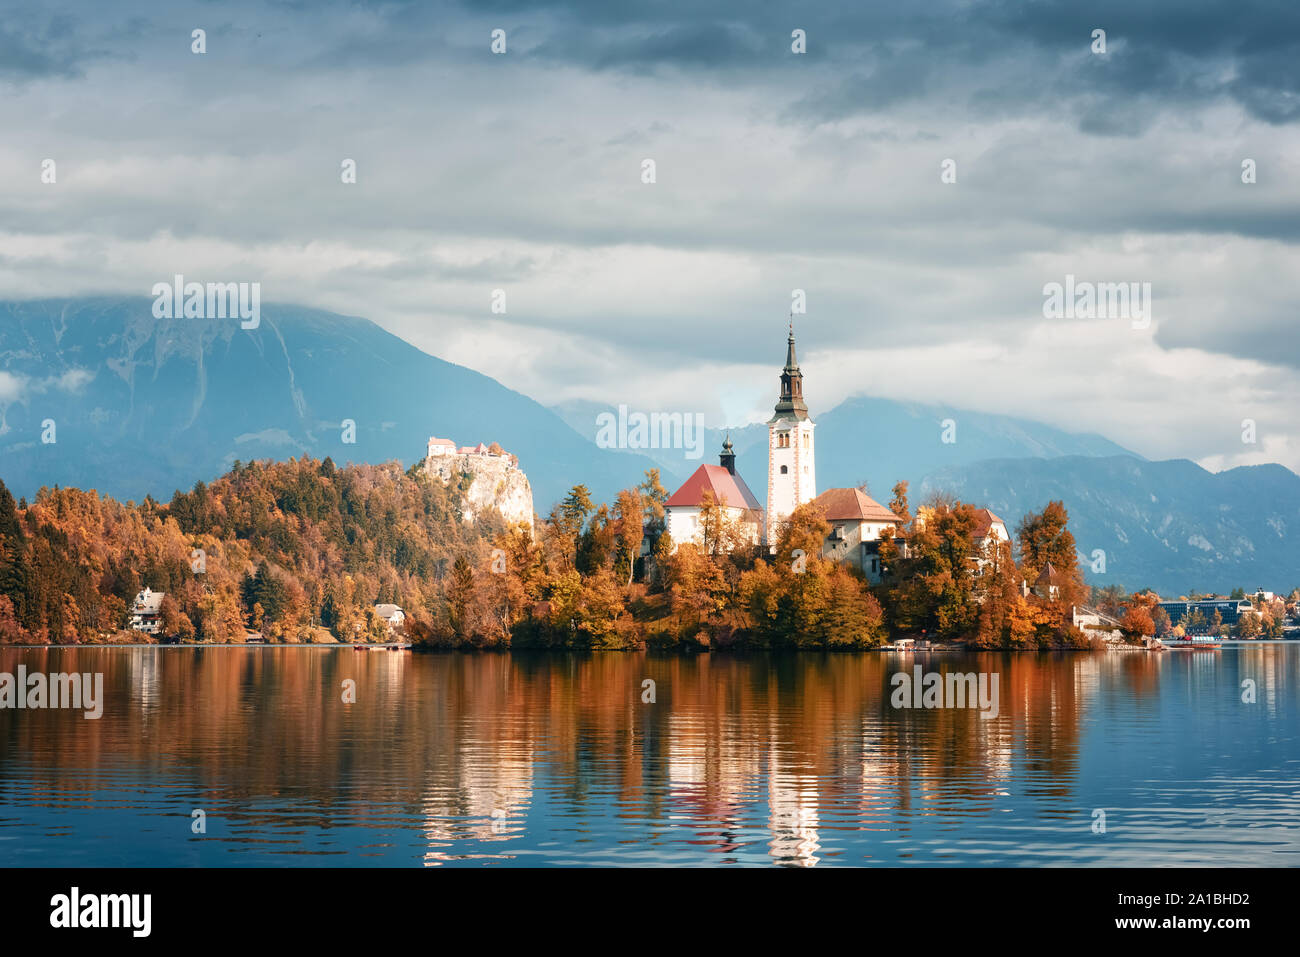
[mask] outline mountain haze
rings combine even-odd
[[[1055,499],[1065,502],[1089,583],[1153,588],[1174,596],[1194,589],[1224,591],[1237,587],[1288,591],[1300,582],[1300,477],[1279,465],[1245,467],[1214,474],[1187,460],[1150,462],[1100,435],[1070,432],[1022,418],[878,398],[854,397],[823,413],[815,412],[818,490],[867,484],[873,497],[888,503],[895,481],[908,480],[913,507],[938,490],[996,511],[1012,531],[1024,515]],[[766,500],[767,426],[752,424],[729,430],[706,430],[704,462],[715,463],[724,434],[729,433],[737,453],[737,469],[760,501]],[[594,434],[595,414],[608,409],[596,403],[571,403],[559,410],[578,430]],[[681,450],[646,450],[678,484],[700,463],[685,463]],[[944,420],[955,422],[954,442],[943,442]],[[1097,549],[1105,554],[1105,569],[1093,556]]]
[[[819,488],[857,486],[866,480],[874,497],[886,501],[895,482],[904,478],[914,483],[934,470],[999,457],[1036,457],[1134,455],[1112,441],[1091,433],[1073,433],[1031,420],[943,406],[855,396],[824,412],[813,411],[817,449],[817,479]],[[681,483],[702,463],[715,463],[723,440],[729,435],[737,455],[737,469],[761,500],[766,498],[767,428],[762,422],[726,429],[706,429],[703,458],[688,460],[681,449],[637,449],[635,453],[653,458],[665,473]],[[594,440],[597,414],[618,410],[597,402],[569,401],[552,408],[580,434]],[[943,422],[950,419],[956,423],[955,442],[943,443]]]
[[[330,456],[339,464],[397,460],[407,466],[422,458],[430,434],[464,445],[495,441],[518,456],[543,514],[575,483],[586,483],[597,501],[611,501],[618,489],[637,484],[646,468],[661,467],[665,486],[676,487],[702,463],[715,463],[725,433],[732,437],[739,471],[761,502],[766,498],[766,426],[706,430],[700,459],[688,459],[682,450],[615,450],[595,446],[596,415],[608,407],[573,401],[553,411],[483,375],[426,354],[364,319],[292,306],[264,305],[260,327],[243,331],[237,320],[155,319],[148,299],[96,298],[0,303],[0,476],[15,494],[31,497],[41,485],[74,485],[125,499],[161,498],[226,472],[235,460]],[[1262,587],[1286,591],[1300,582],[1300,477],[1277,464],[1212,473],[1186,460],[1150,462],[1098,435],[1073,433],[1026,419],[878,398],[854,397],[827,411],[815,411],[818,489],[865,484],[882,503],[900,478],[910,482],[913,505],[938,489],[995,510],[1011,525],[1054,498],[1064,501],[1083,558],[1105,552],[1105,572],[1087,572],[1091,583],[1153,587],[1165,593]],[[355,443],[343,442],[343,420],[355,421]],[[944,421],[955,422],[955,442],[943,442]]]
[[[1145,461],[1128,456],[1095,457],[1072,456],[1058,459],[1000,459],[942,470],[926,477],[919,488],[921,495],[938,490],[990,507],[1012,526],[1051,499],[1063,500],[1090,584],[1121,584],[1132,590],[1149,586],[1169,596],[1193,590],[1226,592],[1235,587],[1288,592],[1300,582],[1300,476],[1279,465],[1249,466],[1212,474],[1189,460]],[[1091,571],[1094,549],[1105,553],[1105,572]]]
[[[545,407],[483,375],[424,353],[367,320],[292,306],[264,305],[259,328],[244,331],[236,320],[154,319],[151,299],[103,298],[0,303],[0,476],[17,495],[31,496],[42,484],[93,488],[121,499],[163,498],[225,472],[235,460],[282,459],[306,453],[343,463],[399,460],[407,467],[423,457],[430,434],[464,445],[495,441],[517,455],[532,484],[537,508],[544,513],[575,482],[586,482],[602,499],[639,480],[650,460],[612,455],[582,438]],[[355,421],[355,444],[343,442],[343,421]],[[54,444],[43,444],[41,438],[46,420],[54,421]]]

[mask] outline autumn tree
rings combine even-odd
[[[680,544],[668,559],[665,580],[671,599],[671,608],[679,623],[680,629],[697,628],[712,621],[724,609],[726,585],[719,566],[708,557],[696,543]]]
[[[769,647],[779,643],[789,629],[788,616],[789,609],[785,579],[766,561],[758,559],[752,568],[741,575],[738,592],[740,607],[743,611],[745,625],[760,646]]]
[[[1079,566],[1075,539],[1067,527],[1068,513],[1061,501],[1050,501],[1041,512],[1028,514],[1022,520],[1017,530],[1022,570],[1030,582],[1034,581],[1049,562],[1061,579],[1059,596],[1054,605],[1055,614],[1062,626],[1071,607],[1080,603],[1087,592]]]
[[[894,484],[892,491],[893,496],[888,505],[890,511],[899,517],[903,526],[907,525],[912,520],[909,508],[908,495],[909,483],[903,479]]]
[[[968,637],[974,630],[976,606],[973,600],[975,559],[974,531],[977,523],[974,507],[934,495],[925,507],[927,519],[913,520],[905,554],[891,541],[882,543],[882,558],[892,574],[887,594],[890,619],[901,632],[907,634],[922,633],[944,639]]]
[[[829,591],[823,618],[823,632],[827,649],[858,649],[878,647],[885,639],[884,614],[879,603],[866,586],[866,582],[843,565],[833,565],[829,578]]]
[[[1113,584],[1101,588],[1093,587],[1092,592],[1091,603],[1100,611],[1109,616],[1118,617],[1123,614],[1124,604],[1127,594],[1121,585]]]
[[[16,621],[21,617],[27,601],[26,576],[24,566],[25,538],[12,494],[0,480],[0,595],[7,597],[10,602],[8,614]]]
[[[645,580],[654,587],[663,587],[663,571],[667,557],[672,551],[672,543],[666,531],[666,504],[670,495],[661,483],[659,469],[648,469],[645,474],[645,480],[636,487],[643,505],[645,534],[649,542],[650,553],[646,561]]]
[[[645,526],[652,542],[665,530],[666,506],[669,495],[661,481],[659,469],[653,468],[646,471],[644,481],[637,486],[643,505],[645,516]]]
[[[645,519],[644,504],[641,496],[636,490],[626,489],[619,493],[616,501],[614,519],[618,551],[616,567],[620,572],[626,571],[626,585],[631,586],[634,576],[636,563],[644,540],[644,525]]]
[[[602,504],[594,508],[590,521],[580,537],[577,549],[575,567],[583,574],[592,574],[599,569],[611,569],[616,558],[617,544],[617,531],[607,505]]]
[[[463,639],[469,637],[473,632],[472,612],[476,595],[476,584],[473,568],[464,555],[456,557],[446,592],[446,600],[448,608],[450,624],[457,637]]]
[[[1077,568],[1077,550],[1074,537],[1067,528],[1068,514],[1062,502],[1050,501],[1041,512],[1026,514],[1017,529],[1021,565],[1026,577],[1033,581],[1049,561],[1062,576],[1072,577]]]
[[[819,506],[810,501],[797,507],[781,525],[778,531],[775,560],[784,572],[800,567],[806,568],[809,562],[820,560],[824,543],[830,532],[830,525],[826,520]]]
[[[1146,592],[1133,594],[1125,604],[1125,609],[1120,621],[1120,629],[1127,640],[1135,643],[1156,635],[1156,626],[1152,611],[1158,608],[1155,593]]]
[[[1236,629],[1236,637],[1248,640],[1260,638],[1264,631],[1261,616],[1253,612],[1247,612],[1239,617]]]
[[[577,568],[579,538],[584,528],[587,517],[594,509],[587,486],[579,484],[573,487],[561,502],[554,506],[547,520],[545,532],[548,547],[557,563],[566,570]]]

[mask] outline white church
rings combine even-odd
[[[797,363],[794,332],[791,324],[788,341],[786,362],[780,378],[781,392],[772,417],[768,421],[769,435],[767,501],[765,524],[767,532],[764,542],[770,546],[776,543],[781,523],[800,505],[812,500],[816,495],[814,423],[809,416],[803,394],[803,376]]]
[[[724,443],[719,465],[703,465],[670,497],[666,505],[667,530],[674,543],[701,542],[700,514],[707,492],[722,509],[724,517],[749,529],[747,538],[768,550],[775,548],[783,524],[798,506],[816,500],[832,529],[823,546],[823,556],[855,565],[871,580],[878,580],[881,571],[878,556],[880,536],[886,527],[899,527],[903,520],[858,489],[831,489],[818,497],[816,483],[814,423],[808,413],[803,391],[803,376],[797,361],[793,327],[788,337],[786,362],[780,377],[781,390],[773,415],[768,421],[768,466],[766,506],[760,504],[736,469],[734,452],[729,440]]]

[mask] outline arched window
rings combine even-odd
[[[788,474],[788,468],[785,464],[780,467],[780,474]]]

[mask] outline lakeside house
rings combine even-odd
[[[1033,592],[1040,598],[1050,601],[1055,601],[1059,598],[1062,585],[1065,583],[1065,578],[1054,567],[1051,562],[1047,562],[1041,571],[1033,586]]]
[[[992,563],[992,552],[1004,542],[1010,542],[1011,537],[1004,521],[988,508],[980,508],[975,511],[977,522],[973,535],[977,553],[977,574],[982,574],[985,568]]]
[[[152,635],[159,634],[161,627],[161,605],[165,592],[154,592],[147,586],[138,593],[132,604],[130,612],[130,629]]]
[[[1011,541],[1011,536],[1003,519],[989,509],[983,507],[974,510],[976,522],[972,535],[974,558],[974,570],[976,575],[982,575],[987,567],[993,564],[996,550],[1000,545]],[[922,504],[917,510],[915,522],[918,528],[924,528],[933,516],[933,509]],[[1030,590],[1026,585],[1023,593],[1028,595]]]
[[[872,584],[880,583],[882,576],[880,549],[882,533],[889,527],[897,531],[902,522],[900,517],[873,499],[860,488],[831,488],[812,500],[831,527],[822,547],[822,557],[848,564],[860,570]]]
[[[404,629],[405,613],[398,605],[389,603],[381,603],[374,605],[375,616],[386,624],[389,633],[393,634]]]

